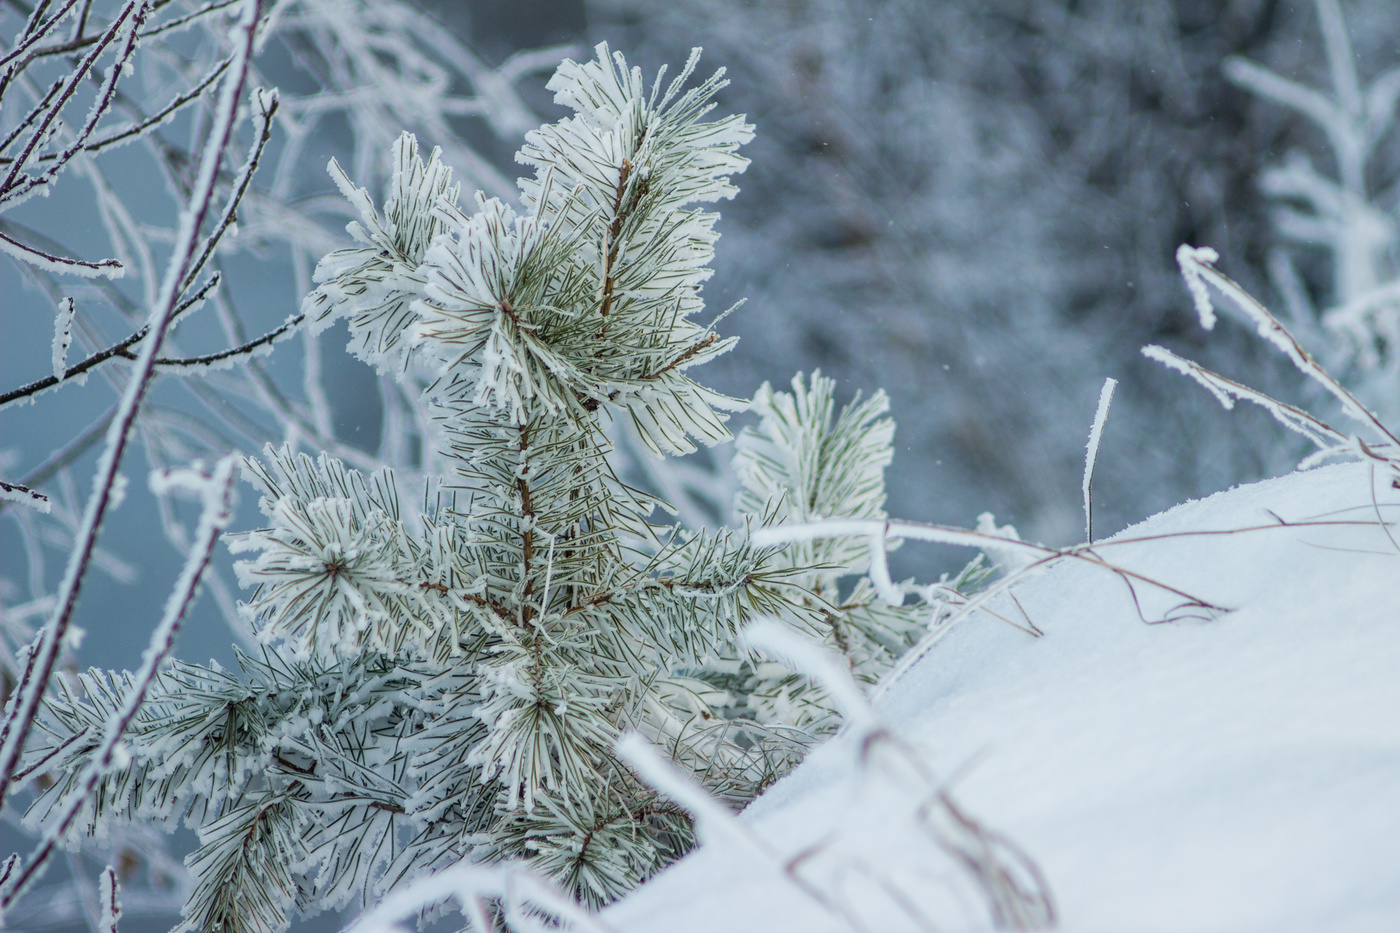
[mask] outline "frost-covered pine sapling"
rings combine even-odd
[[[835,541],[761,550],[748,543],[751,526],[799,517],[881,518],[892,431],[882,394],[836,413],[829,379],[795,380],[793,395],[763,389],[756,401],[763,420],[739,441],[739,528],[705,533],[651,522],[660,503],[617,480],[604,427],[621,417],[655,455],[676,455],[729,438],[723,411],[741,406],[691,379],[692,370],[732,345],[699,317],[718,216],[693,206],[731,196],[751,129],[739,116],[706,121],[720,74],[686,89],[696,56],[676,80],[644,86],[640,73],[600,45],[595,62],[564,62],[549,85],[574,115],[530,133],[518,158],[535,172],[520,182],[523,213],[481,195],[465,210],[436,150],[424,163],[411,136],[396,144],[390,195],[382,211],[333,164],[332,174],[362,215],[351,247],[326,256],[304,310],[320,324],[347,319],[353,353],[418,387],[437,432],[425,441],[426,488],[402,490],[389,470],[366,476],[333,459],[271,449],[247,465],[269,527],[232,537],[242,583],[256,588],[244,610],[264,645],[259,656],[240,656],[241,673],[178,663],[163,673],[125,738],[131,764],[104,777],[73,831],[99,833],[115,819],[195,826],[202,845],[187,861],[198,883],[185,910],[188,929],[260,932],[284,929],[292,909],[307,913],[372,899],[409,876],[463,860],[524,859],[594,906],[615,899],[691,845],[690,818],[642,784],[612,751],[620,733],[636,729],[731,806],[749,801],[836,721],[828,701],[735,644],[739,628],[760,613],[842,651],[858,677],[871,682],[909,644],[936,605],[875,606],[864,545]],[[48,703],[31,761],[46,760],[56,778],[28,814],[40,826],[63,805],[129,677],[92,669]]]

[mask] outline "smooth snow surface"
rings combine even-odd
[[[1144,624],[1121,576],[1081,561],[1062,560],[1009,588],[1044,637],[1036,638],[982,611],[961,622],[883,695],[878,708],[895,731],[914,746],[966,813],[1012,841],[1037,863],[1054,897],[1061,929],[1077,931],[1351,931],[1400,929],[1400,553],[1376,523],[1369,467],[1347,464],[1286,476],[1181,505],[1100,544],[1101,557],[1231,611],[1214,619]],[[991,926],[976,888],[921,827],[916,805],[929,797],[891,742],[861,758],[850,737],[838,737],[765,794],[740,819],[770,851],[716,844],[700,849],[603,915],[621,933],[701,931],[956,930]],[[1140,582],[1135,587],[1145,616],[1158,619],[1183,600]],[[1400,493],[1378,475],[1374,484],[1382,513],[1400,520]],[[1018,605],[1003,593],[988,608],[1024,625]],[[1279,527],[1280,520],[1355,524]],[[1124,539],[1189,532],[1194,534],[1136,543]],[[1212,537],[1195,532],[1274,526]]]

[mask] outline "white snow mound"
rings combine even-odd
[[[1364,465],[1346,464],[1282,477],[1183,504],[1101,543],[1099,557],[1179,591],[1135,579],[1138,607],[1122,574],[1067,558],[1015,584],[987,605],[997,616],[1044,632],[1040,638],[980,610],[955,627],[884,693],[877,707],[898,739],[871,742],[839,735],[766,793],[741,818],[751,845],[727,839],[704,846],[603,914],[619,933],[971,930],[992,928],[996,910],[939,829],[938,794],[945,789],[963,813],[1026,854],[1051,892],[1059,928],[1074,931],[1359,931],[1400,929],[1400,550],[1377,523],[1377,513],[1400,522],[1400,492]],[[1210,619],[1190,618],[1183,594],[1231,610]]]

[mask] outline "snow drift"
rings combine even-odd
[[[892,737],[878,743],[846,731],[765,793],[740,818],[754,845],[711,842],[602,915],[619,932],[979,929],[996,922],[995,908],[968,883],[967,861],[929,820],[928,802],[946,792],[968,819],[985,825],[987,839],[1025,852],[1052,893],[1059,927],[1074,931],[1394,930],[1400,911],[1400,642],[1395,629],[1400,598],[1400,550],[1379,517],[1395,521],[1400,495],[1367,464],[1344,464],[1285,476],[1180,505],[1095,546],[1103,560],[1164,585],[1149,584],[1080,560],[1062,559],[1007,587],[928,650],[876,703]],[[1181,594],[1228,611],[1203,612]]]

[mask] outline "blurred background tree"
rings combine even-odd
[[[727,213],[714,287],[745,295],[762,309],[735,324],[746,339],[724,362],[727,389],[741,393],[754,372],[821,366],[847,389],[886,387],[899,428],[890,497],[895,514],[964,523],[986,508],[1038,540],[1069,541],[1082,525],[1073,500],[1095,395],[1106,375],[1121,380],[1094,486],[1103,530],[1116,530],[1168,505],[1290,467],[1296,453],[1285,438],[1272,458],[1250,435],[1263,423],[1231,421],[1137,355],[1145,342],[1178,345],[1252,384],[1290,397],[1291,377],[1237,327],[1206,341],[1195,327],[1172,256],[1178,243],[1211,244],[1224,256],[1224,268],[1257,294],[1278,298],[1267,268],[1285,238],[1259,179],[1291,149],[1314,153],[1322,171],[1334,171],[1324,135],[1311,120],[1232,84],[1222,65],[1234,55],[1250,59],[1304,84],[1330,89],[1332,78],[1314,3],[1062,0],[748,2],[744,0],[597,0],[589,8],[592,28],[644,59],[696,44],[731,71],[728,105],[748,114],[759,130],[743,195]],[[1359,74],[1367,79],[1393,66],[1400,24],[1387,4],[1361,1],[1342,4]],[[1295,255],[1301,287],[1317,308],[1332,304],[1334,255],[1317,241]],[[1373,205],[1393,217],[1397,147],[1386,137],[1369,162],[1365,182]]]

